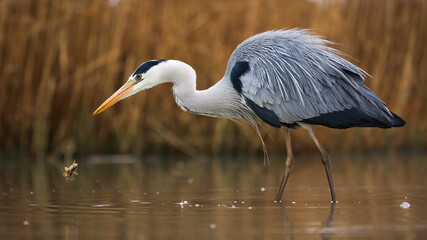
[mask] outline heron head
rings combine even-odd
[[[134,71],[125,84],[112,95],[103,103],[97,108],[93,115],[99,114],[113,105],[119,101],[124,99],[142,90],[151,88],[163,82],[160,74],[159,67],[167,60],[152,60],[142,64]]]

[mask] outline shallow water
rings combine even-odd
[[[427,239],[427,164],[425,156],[388,155],[354,156],[332,154],[333,168],[338,204],[331,205],[325,172],[318,156],[298,156],[281,204],[273,202],[284,167],[284,159],[280,157],[270,157],[270,165],[264,166],[262,159],[228,158],[165,159],[160,157],[94,157],[79,159],[79,174],[73,182],[66,182],[62,175],[65,164],[46,164],[42,167],[24,160],[0,161],[0,239],[231,239]]]

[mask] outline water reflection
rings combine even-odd
[[[277,205],[273,201],[283,169],[283,159],[271,157],[270,166],[264,166],[262,159],[230,158],[165,159],[154,157],[141,159],[129,156],[121,160],[117,158],[95,158],[79,159],[79,174],[73,182],[67,183],[62,175],[64,164],[48,163],[44,166],[33,165],[27,161],[0,161],[0,239],[27,238],[44,238],[89,239],[97,238],[116,239],[272,239],[292,239],[305,238],[316,239],[369,238],[373,236],[383,238],[419,239],[427,233],[427,180],[425,174],[427,165],[422,156],[353,157],[345,156],[334,156],[334,174],[339,203],[332,206],[323,167],[317,157],[303,157],[299,156],[285,192],[283,203]],[[399,207],[404,202],[411,203],[409,208]]]
[[[331,203],[330,211],[328,216],[325,222],[326,222],[324,227],[323,228],[321,232],[322,239],[327,240],[331,239],[331,231],[323,231],[326,230],[332,229],[332,226],[334,218],[335,212],[335,208],[337,203]]]
[[[324,240],[328,240],[331,239],[332,233],[331,229],[333,224],[335,212],[335,208],[337,204],[338,203],[331,203],[330,208],[329,214],[327,216],[324,222],[320,227],[319,234],[320,232],[320,239]],[[276,203],[277,207],[278,205],[279,213],[280,217],[284,224],[286,232],[286,239],[295,239],[292,221],[289,221],[286,215],[286,210],[285,205],[284,207],[282,203]]]

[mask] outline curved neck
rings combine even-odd
[[[172,60],[172,62],[166,66],[163,72],[168,81],[173,83],[173,92],[176,102],[184,111],[188,111],[197,114],[218,117],[233,118],[240,117],[242,106],[240,97],[231,85],[231,81],[227,81],[224,78],[208,89],[200,91],[196,90],[196,74],[193,68],[187,64],[179,61]]]

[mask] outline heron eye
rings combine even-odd
[[[138,74],[134,77],[138,80],[141,80],[142,79],[142,75],[140,74]]]

